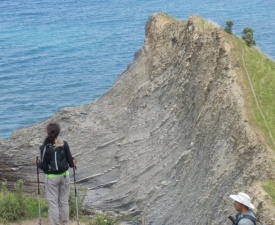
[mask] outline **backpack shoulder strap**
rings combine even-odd
[[[42,163],[44,160],[46,151],[49,146],[51,146],[51,144],[46,144],[43,149],[41,153],[41,159]]]
[[[244,218],[250,219],[254,224],[255,225],[256,225],[256,223],[257,219],[254,217],[250,215],[246,215],[246,214],[238,218],[238,220],[236,222],[237,225],[239,221]]]

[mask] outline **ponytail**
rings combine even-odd
[[[44,141],[44,145],[48,144],[52,144],[52,146],[55,142],[55,138],[56,139],[60,132],[60,128],[59,124],[55,123],[52,123],[48,124],[48,125],[46,129],[47,131],[47,136]]]

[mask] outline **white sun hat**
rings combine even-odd
[[[230,198],[246,206],[251,209],[254,209],[255,208],[251,202],[251,198],[246,194],[242,192],[240,192],[236,195],[230,195]]]

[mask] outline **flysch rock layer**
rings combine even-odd
[[[236,214],[229,195],[242,191],[250,194],[259,216],[268,224],[275,224],[275,211],[270,199],[261,188],[260,181],[275,178],[274,171],[273,154],[261,137],[249,123],[246,113],[245,100],[241,87],[242,77],[239,66],[233,58],[231,52],[234,42],[219,28],[195,15],[191,16],[187,21],[178,21],[161,12],[151,15],[146,25],[146,37],[143,47],[136,53],[133,61],[115,82],[112,88],[93,103],[77,107],[63,109],[43,123],[16,131],[10,139],[0,141],[0,179],[14,181],[22,177],[30,189],[36,187],[36,168],[33,164],[33,160],[38,153],[38,148],[45,138],[45,127],[50,122],[57,122],[61,124],[63,138],[68,141],[71,149],[78,161],[76,176],[77,184],[88,188],[85,204],[88,208],[116,211],[125,211],[143,217],[143,223],[153,225],[230,224],[227,216]]]

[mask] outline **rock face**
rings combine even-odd
[[[78,161],[77,182],[89,188],[85,206],[104,210],[128,211],[138,216],[142,214],[147,225],[230,224],[226,216],[235,214],[229,194],[245,191],[250,194],[260,216],[265,216],[266,224],[274,224],[275,212],[271,202],[258,185],[258,181],[266,179],[274,179],[274,167],[271,160],[272,153],[250,124],[247,118],[241,86],[242,75],[237,64],[232,57],[231,50],[234,44],[222,30],[194,15],[186,21],[177,21],[162,13],[152,14],[146,25],[146,38],[142,49],[136,53],[134,61],[116,81],[111,89],[93,103],[78,107],[64,109],[48,120],[32,127],[16,131],[10,140],[0,142],[1,156],[1,179],[15,180],[23,177],[31,188],[36,186],[36,168],[31,164],[38,151],[38,146],[44,141],[46,124],[51,121],[60,122],[62,129],[62,136],[69,144]]]

